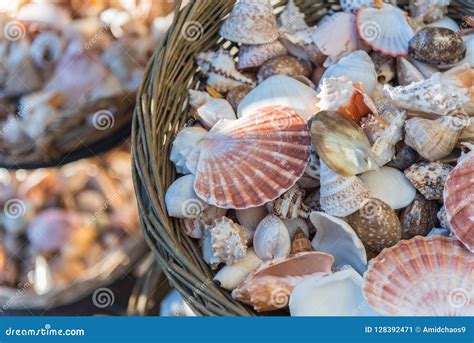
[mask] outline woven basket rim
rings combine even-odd
[[[140,224],[149,245],[157,261],[170,281],[171,286],[177,289],[194,312],[199,315],[256,315],[252,309],[232,299],[227,291],[213,283],[211,270],[202,259],[198,244],[179,230],[179,220],[168,217],[164,201],[164,195],[169,184],[175,179],[177,174],[169,158],[169,146],[174,134],[187,125],[188,116],[186,110],[187,90],[198,85],[197,66],[194,62],[193,53],[216,48],[218,42],[223,43],[216,33],[224,17],[230,12],[235,0],[220,0],[218,4],[209,0],[190,0],[188,5],[181,7],[181,0],[177,1],[174,21],[164,39],[153,55],[145,70],[144,77],[138,92],[132,125],[132,166],[134,183],[140,215]],[[305,11],[307,20],[311,12],[309,22],[315,21],[321,17],[320,11],[338,10],[339,0],[295,0],[297,5],[311,3],[310,11]],[[199,39],[199,50],[188,41],[178,38],[185,24],[192,21],[201,22],[203,30]],[[283,5],[288,1],[282,0],[277,5]],[[205,22],[199,21],[203,17],[209,20]]]

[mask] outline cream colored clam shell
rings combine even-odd
[[[175,165],[177,172],[181,174],[186,174],[190,173],[189,169],[186,166],[186,160],[188,156],[194,148],[198,142],[206,136],[207,132],[206,130],[200,127],[186,127],[181,130],[173,141],[170,155],[170,159]]]
[[[237,114],[239,118],[251,114],[256,110],[263,107],[275,105],[284,106],[288,107],[297,112],[301,117],[307,121],[313,115],[318,112],[317,104],[317,95],[316,91],[302,83],[290,77],[282,75],[277,75],[269,78],[264,81],[246,95],[238,105]]]
[[[263,260],[270,260],[279,257],[285,257],[289,255],[291,247],[291,242],[288,230],[282,220],[273,215],[267,215],[259,224],[255,232],[253,243],[255,252],[258,257]]]
[[[365,303],[362,291],[362,278],[353,268],[348,268],[331,274],[323,275],[316,275],[306,279],[297,285],[292,291],[289,305],[291,316],[374,316],[379,315],[368,306],[364,305]]]
[[[360,178],[364,184],[369,190],[372,197],[382,200],[393,209],[400,209],[406,207],[414,200],[416,193],[416,189],[400,170],[391,167],[385,166],[376,171],[369,171],[361,175]]]
[[[194,180],[194,175],[189,174],[176,179],[167,190],[165,196],[165,202],[168,215],[177,218],[197,218],[207,206],[205,202],[198,197],[193,188]]]

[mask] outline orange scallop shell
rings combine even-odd
[[[194,188],[198,196],[208,203],[223,208],[242,209],[259,206],[277,198],[293,186],[304,172],[308,162],[311,144],[309,131],[303,118],[294,111],[286,107],[280,106],[270,106],[259,109],[254,113],[236,120],[222,121],[215,125],[206,137],[199,144],[191,154],[191,160],[198,163],[189,169],[195,173],[195,181]]]
[[[368,271],[364,275],[363,291],[367,301],[374,310],[384,315],[419,316],[447,316],[474,315],[474,257],[455,237],[434,236],[426,238],[421,236],[417,236],[413,239],[400,241],[397,245],[386,249],[374,259],[370,263]]]
[[[443,196],[448,220],[453,232],[464,245],[472,252],[474,252],[474,153],[465,157],[465,159],[456,166],[450,173],[445,184],[444,192]]]

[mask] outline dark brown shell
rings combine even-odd
[[[292,56],[280,56],[272,59],[264,63],[259,70],[257,77],[259,83],[270,77],[274,75],[282,75],[293,76],[302,75],[308,77],[312,74],[312,68],[310,63],[297,58]]]
[[[418,235],[425,236],[436,226],[437,220],[437,214],[439,207],[436,201],[426,200],[421,194],[417,193],[413,202],[401,211],[400,218],[402,229],[402,239],[410,239]]]
[[[464,59],[466,55],[466,47],[461,37],[452,30],[447,28],[435,27],[425,27],[416,33],[409,43],[409,53],[412,58],[421,62],[433,65],[448,65],[457,63]]]
[[[347,217],[347,221],[354,230],[366,248],[369,258],[378,255],[383,249],[395,245],[401,239],[402,231],[399,219],[395,211],[380,199],[372,198],[369,202],[356,212]]]

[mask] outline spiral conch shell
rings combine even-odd
[[[446,116],[435,120],[431,120],[417,117],[407,120],[405,124],[405,143],[414,149],[424,158],[430,161],[436,161],[450,154],[455,146],[462,131],[467,125],[467,120],[461,117],[450,116]]]
[[[295,286],[304,280],[314,275],[327,274],[331,274],[331,267],[334,259],[331,255],[319,252],[303,252],[287,258],[279,258],[264,262],[253,272],[247,277],[245,281],[232,291],[232,297],[235,299],[250,305],[258,312],[269,311],[287,307],[288,305],[291,292]]]
[[[221,120],[196,147],[188,158],[192,163],[187,163],[187,167],[196,174],[196,178],[194,188],[197,194],[208,203],[218,207],[240,209],[259,206],[275,199],[293,186],[305,171],[310,151],[310,137],[305,121],[295,112],[286,107],[278,106],[271,106],[258,109],[253,114],[231,121]]]
[[[362,207],[369,201],[370,197],[369,191],[365,187],[361,180],[356,176],[345,177],[335,172],[322,161],[321,162],[321,178],[320,199],[321,207],[325,213],[338,217],[344,217],[353,213]]]
[[[242,85],[247,85],[254,86],[256,81],[246,75],[239,72],[236,68],[235,62],[229,52],[223,49],[221,49],[216,52],[212,51],[197,53],[196,58],[197,64],[199,65],[204,76],[207,76],[207,84],[221,93],[225,93],[235,87]]]
[[[393,87],[389,85],[384,85],[384,93],[395,105],[410,111],[443,115],[454,113],[458,111],[465,112],[470,115],[474,114],[474,70],[467,65],[463,65],[455,68],[443,74],[439,73],[434,74],[431,78],[410,84],[406,86]]]
[[[337,112],[333,111],[321,111],[312,119],[311,126],[311,137],[317,153],[324,162],[333,170],[343,176],[349,176],[359,174],[366,171],[376,169],[379,167],[371,150],[370,142],[365,134],[360,127],[355,124],[352,120]]]
[[[224,262],[228,265],[232,265],[245,257],[247,249],[247,241],[246,241],[243,227],[235,223],[230,219],[226,217],[222,217],[215,220],[213,224],[205,227],[202,246],[204,260],[215,270],[219,264]]]
[[[363,86],[359,83],[354,83],[344,76],[339,78],[324,78],[320,87],[320,92],[318,96],[319,101],[317,105],[320,110],[331,111],[336,111],[351,119],[357,123],[364,117],[371,113],[377,113],[377,108],[369,96],[362,91]]]
[[[273,7],[268,0],[255,1],[253,0],[242,0],[235,4],[230,14],[221,26],[219,33],[223,37],[234,42],[246,44],[265,44],[273,42],[279,37],[276,18],[273,12]]]
[[[474,152],[469,152],[450,173],[445,184],[443,197],[446,210],[446,216],[450,227],[454,233],[465,246],[472,252],[474,252],[474,179],[473,175],[474,171]]]
[[[458,240],[437,235],[427,238],[418,236],[412,239],[399,242],[396,246],[386,249],[369,264],[369,268],[364,277],[363,291],[365,298],[372,308],[383,315],[414,316],[474,316],[474,290],[473,283],[474,261],[473,254],[466,250]]]

